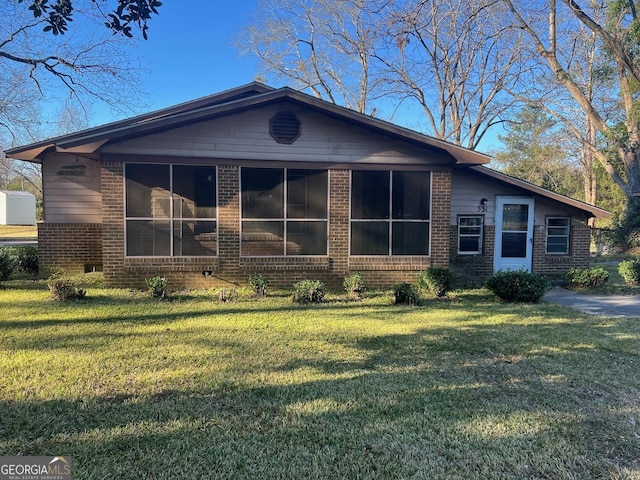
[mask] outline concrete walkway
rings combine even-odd
[[[640,295],[588,295],[577,293],[558,287],[546,293],[543,299],[548,302],[570,307],[585,313],[596,315],[616,317],[640,317]]]

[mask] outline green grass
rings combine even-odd
[[[637,258],[637,255],[627,254],[619,254],[615,255],[598,257],[592,260],[591,267],[602,266],[609,274],[609,281],[603,286],[598,288],[582,289],[578,291],[586,293],[591,293],[609,295],[615,294],[620,295],[625,295],[640,294],[640,285],[628,285],[618,271],[618,265],[620,261]]]
[[[551,305],[513,305],[496,303],[484,290],[456,292],[448,300],[428,300],[418,307],[393,307],[391,294],[375,294],[358,303],[332,294],[322,306],[297,306],[285,295],[220,304],[215,296],[196,291],[174,296],[172,301],[154,300],[130,291],[89,288],[87,301],[59,305],[47,299],[46,287],[40,282],[7,282],[0,296],[0,455],[70,455],[74,461],[74,478],[237,478],[322,479],[473,478],[640,478],[640,319],[596,318]]]
[[[37,226],[16,226],[0,225],[0,239],[13,239],[18,238],[33,239],[37,239]]]

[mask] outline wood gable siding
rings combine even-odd
[[[42,166],[44,206],[44,221],[48,223],[86,223],[97,224],[102,223],[101,166],[98,161],[67,154],[53,154],[48,155]]]
[[[449,155],[434,149],[432,152],[386,136],[378,135],[367,129],[292,105],[271,105],[249,111],[173,129],[143,137],[110,144],[101,149],[101,153],[106,154],[153,157],[201,158],[218,160],[296,162],[344,164],[422,165],[428,164],[453,165],[455,161]],[[279,144],[269,134],[269,121],[277,112],[294,112],[301,122],[301,136],[291,144]]]
[[[484,223],[489,226],[495,225],[496,203],[496,196],[501,195],[535,197],[534,224],[539,225],[544,225],[547,216],[569,216],[586,223],[587,217],[584,213],[570,207],[542,198],[536,197],[532,194],[523,192],[517,189],[482,178],[472,173],[461,171],[454,171],[452,178],[451,207],[451,225],[457,225],[457,215],[483,215],[485,219]],[[483,197],[487,199],[486,212],[480,212],[478,208]]]

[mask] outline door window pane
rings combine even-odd
[[[307,170],[287,169],[287,218],[300,218],[323,219],[327,217],[328,174],[326,170]]]
[[[284,169],[255,168],[241,168],[242,195],[242,218],[284,218]]]
[[[140,164],[127,164],[125,168],[126,184],[125,200],[127,217],[160,218],[168,218],[170,214],[170,165]]]
[[[327,251],[327,222],[321,221],[296,221],[294,222],[287,222],[287,245],[286,247],[287,255],[326,255]]]
[[[430,197],[430,174],[427,172],[393,172],[393,184],[392,189],[393,193],[392,204],[392,218],[397,219],[401,219],[428,220],[430,207],[429,203]]]
[[[511,258],[526,258],[526,251],[527,233],[521,233],[503,232],[502,237],[502,257]]]
[[[356,219],[389,219],[390,200],[389,198],[390,192],[390,172],[386,171],[356,171],[352,171],[351,213],[351,218]]]
[[[503,208],[503,220],[502,227],[503,231],[527,231],[529,206],[526,204],[505,204]]]
[[[429,251],[429,227],[428,223],[418,222],[394,222],[392,229],[392,242],[393,246],[392,251],[392,255],[428,255]]]
[[[352,222],[351,239],[351,255],[389,255],[389,222]]]

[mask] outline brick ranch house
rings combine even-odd
[[[144,279],[158,274],[169,278],[173,287],[206,287],[245,283],[251,274],[260,273],[274,286],[288,286],[303,278],[318,279],[337,287],[348,272],[361,271],[370,286],[388,286],[400,280],[414,281],[420,271],[431,265],[449,266],[464,279],[476,281],[500,269],[522,269],[549,274],[589,264],[590,217],[608,217],[608,212],[486,168],[489,157],[350,110],[288,88],[275,89],[257,82],[224,92],[140,116],[6,151],[8,157],[42,164],[45,221],[39,225],[38,238],[41,269],[63,268],[70,274],[102,269],[107,286],[144,288]]]

